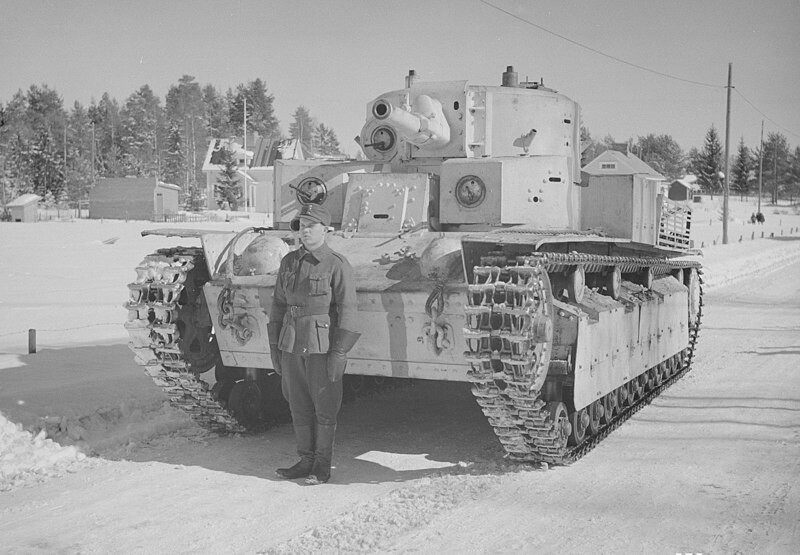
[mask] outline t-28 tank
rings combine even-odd
[[[422,82],[410,71],[403,88],[382,94],[367,104],[366,121],[357,140],[367,160],[324,163],[300,168],[280,162],[276,168],[274,228],[248,228],[238,233],[165,229],[143,233],[199,238],[202,246],[162,249],[144,259],[130,288],[128,328],[135,357],[175,403],[211,429],[234,432],[262,428],[283,409],[278,376],[273,374],[266,328],[278,261],[299,243],[288,225],[303,203],[323,203],[334,216],[328,244],[349,258],[357,277],[360,340],[350,353],[346,379],[354,389],[367,377],[470,382],[476,401],[511,459],[564,464],[575,460],[689,370],[700,326],[702,285],[700,264],[685,256],[690,249],[691,207],[668,199],[656,172],[581,171],[579,104],[540,83],[520,82],[510,66],[497,86],[477,85],[467,81]],[[215,381],[202,376],[214,367]]]

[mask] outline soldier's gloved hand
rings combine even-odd
[[[329,380],[332,382],[337,382],[342,380],[347,364],[347,358],[346,353],[332,349],[327,356],[327,369]]]
[[[273,365],[275,371],[278,375],[282,375],[281,360],[281,352],[277,345],[270,345],[270,353]]]

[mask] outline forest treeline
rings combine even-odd
[[[50,203],[84,200],[98,177],[150,176],[180,186],[184,194],[183,203],[188,208],[197,207],[205,189],[202,165],[210,140],[214,138],[242,137],[246,105],[248,136],[256,133],[261,137],[277,139],[299,139],[307,155],[339,155],[340,147],[335,132],[324,124],[316,121],[305,106],[298,106],[285,135],[273,109],[274,97],[260,78],[223,93],[210,84],[202,86],[191,75],[185,75],[169,89],[163,102],[148,85],[143,85],[121,103],[106,93],[86,106],[77,101],[68,109],[64,107],[62,97],[46,84],[30,86],[26,91],[20,90],[0,108],[0,151],[4,197],[6,202],[23,193],[35,193]]]
[[[758,193],[759,174],[762,182],[762,194],[771,196],[773,204],[779,198],[795,199],[800,197],[800,145],[792,149],[784,135],[776,132],[769,132],[762,146],[748,147],[742,137],[731,149],[729,164],[731,194],[742,196]],[[721,142],[717,128],[712,124],[707,131],[701,148],[692,148],[686,153],[671,136],[666,134],[650,134],[626,141],[629,150],[667,178],[674,179],[690,174],[695,176],[702,192],[709,194],[722,193],[724,185],[724,146]],[[595,142],[586,128],[581,128],[581,140],[584,147],[582,165],[589,162],[603,151],[619,144],[609,135]]]
[[[77,101],[67,110],[59,93],[45,84],[30,86],[26,91],[20,90],[0,108],[0,148],[4,202],[24,193],[36,193],[50,203],[84,200],[98,177],[151,176],[182,187],[184,206],[188,209],[200,206],[200,196],[204,193],[202,163],[211,138],[242,137],[246,103],[248,133],[276,139],[299,139],[308,155],[340,155],[340,147],[335,131],[311,117],[308,107],[298,106],[285,135],[273,111],[274,97],[260,78],[222,93],[210,83],[202,87],[193,76],[185,75],[169,89],[163,101],[145,84],[120,103],[106,93],[86,106]],[[792,148],[782,133],[769,133],[762,147],[746,146],[742,138],[730,156],[731,193],[745,195],[757,190],[759,173],[763,174],[763,190],[774,198],[796,198],[800,192],[800,146]],[[702,148],[692,148],[686,153],[670,135],[653,133],[626,141],[631,151],[669,179],[693,173],[704,193],[721,193],[724,150],[713,124],[705,135]],[[617,142],[609,135],[598,141],[592,140],[589,129],[581,128],[584,164]]]

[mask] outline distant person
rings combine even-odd
[[[765,217],[762,212],[758,212],[756,216],[756,218],[759,224],[764,224],[765,220]]]
[[[756,218],[756,214],[754,213],[753,212],[750,219],[750,223],[752,224],[755,224],[757,220]]]
[[[277,469],[277,474],[284,479],[306,478],[306,483],[311,485],[325,483],[330,479],[334,440],[338,413],[342,403],[343,388],[342,383],[347,361],[346,355],[361,335],[354,332],[357,310],[354,272],[346,258],[329,247],[324,240],[332,217],[322,205],[306,204],[291,224],[292,230],[300,232],[301,247],[287,254],[281,261],[268,326],[268,336],[274,369],[282,378],[282,391],[290,406],[299,461],[291,467]]]

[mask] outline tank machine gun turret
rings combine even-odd
[[[350,354],[347,375],[471,382],[475,397],[510,458],[566,464],[582,454],[689,369],[700,324],[702,294],[700,264],[678,258],[689,249],[690,210],[663,197],[658,180],[649,175],[582,175],[580,170],[579,105],[541,83],[520,83],[512,67],[506,68],[500,85],[478,85],[467,81],[421,82],[411,72],[404,88],[381,94],[367,104],[366,121],[358,138],[367,161],[324,163],[276,186],[275,230],[249,230],[236,234],[172,230],[147,232],[201,237],[204,249],[169,249],[144,259],[128,303],[132,348],[155,381],[179,404],[209,426],[231,431],[260,426],[276,400],[266,327],[276,270],[246,260],[277,260],[288,244],[296,244],[288,225],[303,203],[323,203],[333,215],[335,231],[328,236],[331,247],[347,256],[357,276],[361,340]],[[217,383],[212,390],[199,375],[215,366]]]

